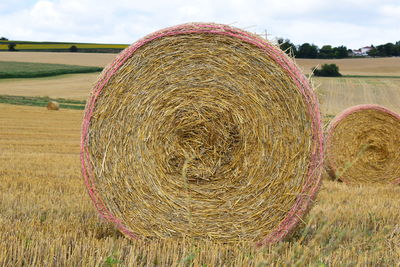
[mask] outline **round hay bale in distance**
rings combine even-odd
[[[47,109],[50,110],[59,110],[60,108],[60,106],[58,102],[54,101],[49,101],[47,105]]]
[[[333,119],[328,128],[326,140],[326,167],[332,178],[337,179],[350,184],[375,183],[400,183],[400,115],[393,112],[382,106],[370,104],[365,104],[348,108]]]
[[[322,130],[317,99],[308,81],[290,58],[281,50],[260,37],[230,26],[206,23],[191,23],[164,29],[144,37],[122,52],[102,73],[87,103],[82,130],[81,149],[82,170],[89,193],[100,214],[113,223],[126,235],[133,238],[157,237],[161,238],[180,237],[203,238],[226,242],[250,240],[260,244],[270,244],[281,240],[293,230],[312,202],[319,187],[322,161]]]

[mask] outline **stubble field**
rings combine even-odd
[[[400,97],[400,78],[314,78],[314,82],[317,86],[316,92],[317,92],[323,115],[335,115],[347,108],[359,104],[366,104],[370,103],[382,105],[396,112],[400,113],[400,105],[399,101]]]
[[[66,98],[80,100],[86,100],[93,85],[100,73],[91,73],[87,74],[71,74],[58,76],[29,79],[0,79],[0,95],[34,96],[46,96],[54,98]]]
[[[341,183],[325,180],[314,206],[308,216],[304,218],[304,225],[290,239],[275,246],[258,249],[247,243],[228,245],[213,243],[209,241],[181,240],[150,240],[132,241],[125,238],[110,225],[99,218],[86,192],[80,170],[79,152],[80,128],[83,112],[75,110],[48,111],[44,108],[0,104],[0,266],[222,266],[305,266],[400,266],[400,186],[349,186]],[[400,79],[376,78],[317,78],[313,83],[320,84],[317,90],[321,103],[322,112],[326,115],[334,115],[349,106],[362,103],[379,103],[400,113]],[[77,99],[85,99],[96,77],[94,74],[76,74],[49,78],[4,80],[0,82],[0,94],[47,96]],[[19,85],[14,88],[10,84]]]
[[[304,72],[308,74],[311,73],[311,69],[318,65],[327,64],[338,64],[340,71],[343,75],[354,75],[377,76],[400,76],[400,57],[388,57],[386,58],[359,58],[337,59],[296,59],[297,63],[304,69]]]

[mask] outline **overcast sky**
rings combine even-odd
[[[0,35],[13,40],[55,41],[109,43],[123,43],[130,44],[145,35],[159,29],[187,22],[212,22],[228,24],[253,32],[260,33],[267,31],[269,40],[278,37],[288,38],[297,45],[306,42],[314,43],[319,46],[330,44],[335,46],[344,45],[350,48],[357,48],[372,44],[376,45],[400,40],[400,0],[230,0],[187,0],[60,0],[0,0]]]

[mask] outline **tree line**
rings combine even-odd
[[[398,41],[394,44],[392,43],[388,43],[381,45],[376,46],[372,46],[372,48],[368,53],[369,56],[376,57],[376,56],[383,57],[400,56],[400,41]]]
[[[345,46],[332,47],[331,45],[325,45],[320,48],[317,45],[308,43],[304,43],[300,45],[295,45],[288,39],[279,38],[278,43],[285,52],[298,58],[313,58],[332,59],[336,59],[349,57],[352,53],[352,49],[349,49]],[[371,45],[372,49],[368,53],[369,56],[374,57],[378,56],[381,57],[400,56],[400,40],[395,43],[388,43],[381,45],[375,46]]]

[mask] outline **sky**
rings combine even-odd
[[[290,39],[294,44],[313,43],[320,47],[324,45],[345,46],[354,49],[373,44],[377,45],[400,40],[400,0],[229,0],[187,0],[44,0],[0,0],[0,35],[12,40],[49,41],[107,43],[131,44],[140,38],[154,31],[167,27],[188,22],[211,22],[227,24],[259,34],[267,34],[268,39],[273,40],[280,37]]]

